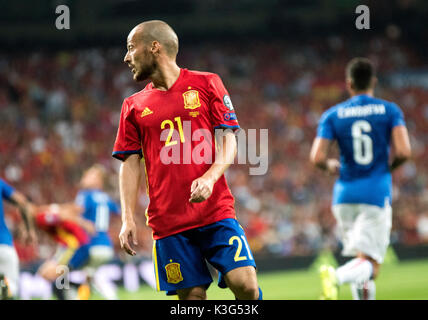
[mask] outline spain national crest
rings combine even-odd
[[[183,280],[183,278],[180,269],[180,265],[181,264],[173,262],[175,263],[170,263],[165,266],[167,278],[167,282],[175,284],[178,283]]]
[[[184,108],[187,109],[195,109],[201,106],[199,98],[199,94],[197,90],[189,90],[183,93],[184,103]]]

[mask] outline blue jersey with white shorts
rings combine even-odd
[[[111,213],[116,214],[120,214],[119,206],[108,194],[102,191],[94,189],[87,189],[79,191],[74,202],[84,209],[82,217],[94,223],[96,233],[92,235],[89,243],[79,248],[69,262],[69,267],[76,269],[80,268],[88,262],[90,248],[94,246],[103,246],[112,247],[112,243],[108,233],[110,217]]]
[[[389,158],[391,132],[393,127],[405,124],[403,113],[399,107],[394,103],[365,95],[358,95],[330,108],[323,113],[319,123],[317,133],[318,137],[337,141],[340,149],[340,175],[334,186],[333,193],[333,204],[366,204],[378,206],[383,208],[386,204],[390,204],[392,199],[392,180],[388,162]]]
[[[111,198],[107,193],[99,190],[91,189],[93,190],[81,190],[76,197],[75,203],[84,209],[82,217],[94,223],[96,232],[96,234],[91,237],[90,245],[105,245],[112,246],[111,240],[108,234],[110,215],[111,213],[115,214],[119,214],[119,206]]]
[[[3,202],[4,201],[0,201],[0,244],[9,245],[9,246],[13,246],[13,241],[12,236],[5,222],[4,215],[4,211]],[[6,183],[4,180],[0,179],[0,187],[1,197],[2,199],[10,200],[10,199],[12,195],[15,191],[15,189]]]

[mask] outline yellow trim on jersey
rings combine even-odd
[[[58,228],[57,232],[59,237],[66,243],[68,248],[75,249],[77,249],[79,246],[79,242],[77,238],[72,234],[68,232],[62,228]]]
[[[145,160],[143,147],[141,146],[142,147],[142,151],[143,157],[141,161],[143,161],[145,173],[146,187],[146,193],[150,200],[149,190],[149,186],[147,170]],[[149,219],[148,212],[148,208],[146,208],[145,212],[146,222],[146,226],[148,226]]]
[[[160,291],[159,279],[158,268],[157,258],[156,245],[156,240],[153,240],[153,259],[155,271],[156,285],[157,292],[158,291]]]
[[[146,193],[149,197],[149,187],[147,171],[146,166],[144,152],[143,146],[141,145],[143,158],[140,160],[143,162],[144,166],[146,182]]]
[[[68,248],[58,257],[57,261],[59,265],[67,265],[70,261],[76,251],[76,249],[71,248]]]
[[[76,237],[72,234],[61,228],[58,228],[57,232],[59,237],[67,244],[67,249],[58,256],[57,261],[58,263],[63,265],[67,265],[73,256],[79,246],[79,242]]]
[[[146,222],[146,226],[148,226],[148,222],[149,218],[148,213],[148,208],[146,208],[145,211]]]

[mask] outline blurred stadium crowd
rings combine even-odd
[[[332,37],[324,39],[305,39],[305,44],[281,41],[242,43],[219,42],[182,46],[177,63],[182,67],[219,73],[229,91],[242,129],[269,129],[269,167],[267,175],[249,176],[249,165],[234,165],[227,171],[227,179],[236,201],[237,216],[246,232],[254,254],[306,255],[315,253],[325,247],[336,249],[339,245],[335,228],[335,221],[330,211],[331,193],[334,179],[311,167],[308,161],[310,147],[316,132],[317,121],[324,110],[347,97],[344,84],[344,68],[349,59],[357,55],[367,56],[377,64],[380,82],[376,91],[379,97],[396,102],[403,109],[411,138],[414,159],[394,174],[395,196],[393,203],[394,216],[392,236],[392,243],[415,244],[428,242],[428,167],[425,162],[428,155],[428,84],[406,82],[408,72],[424,70],[428,74],[428,67],[413,48],[393,39],[373,38],[364,44],[340,37]],[[143,84],[135,84],[128,68],[122,62],[125,48],[88,49],[69,52],[30,52],[0,55],[0,176],[26,195],[36,204],[73,201],[78,189],[78,182],[83,170],[95,163],[101,163],[109,169],[108,191],[118,199],[117,175],[120,163],[111,157],[122,102],[124,98],[141,89]],[[16,225],[20,215],[7,205],[7,222],[14,234],[16,246],[22,264],[35,262],[48,257],[53,251],[53,244],[41,233],[38,247],[25,246],[20,239],[20,230]],[[144,255],[150,256],[152,244],[151,231],[145,225],[144,211],[148,201],[143,182],[138,210],[140,239],[138,250]],[[118,235],[120,228],[120,218],[112,221],[110,231],[119,255]]]

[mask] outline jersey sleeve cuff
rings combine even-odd
[[[214,126],[214,129],[230,129],[234,131],[235,132],[241,129],[239,125],[232,125],[220,124],[216,126]]]
[[[142,149],[138,149],[138,150],[118,151],[114,151],[111,156],[119,160],[124,161],[125,155],[136,154],[140,155],[141,158],[143,158],[142,151]]]
[[[322,133],[318,133],[317,136],[319,138],[321,138],[329,140],[334,140],[334,137],[332,135],[324,133],[320,132]]]
[[[399,126],[406,126],[406,124],[404,120],[400,119],[400,120],[395,121],[392,126],[393,128]]]

